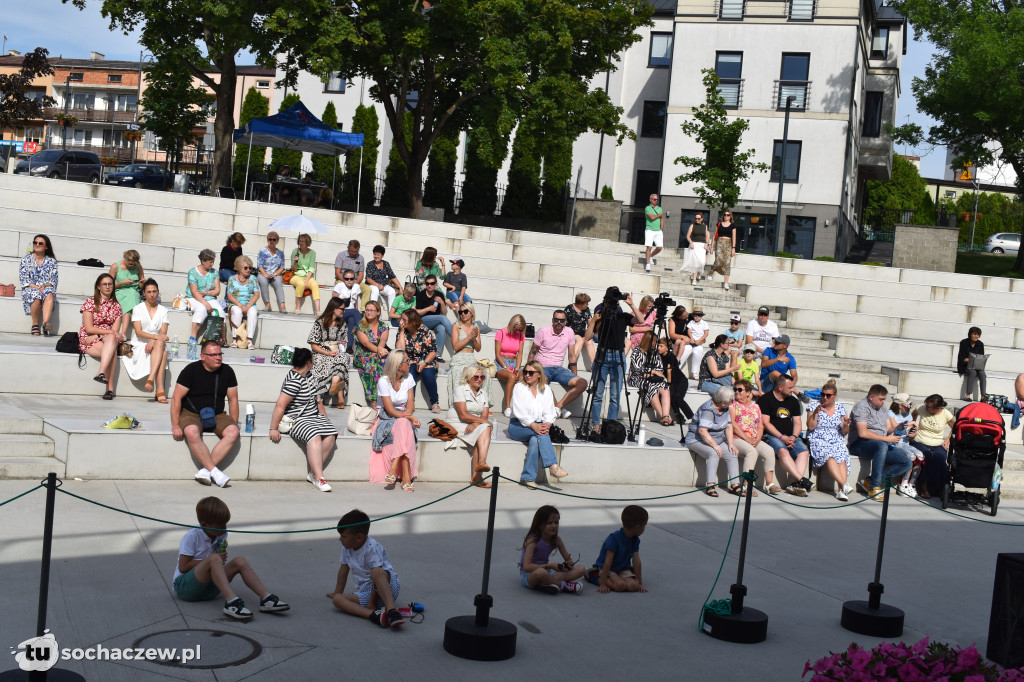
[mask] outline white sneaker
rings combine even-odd
[[[645,266],[645,270],[646,272],[650,272],[651,270],[651,264],[648,262]]]
[[[709,281],[713,281],[713,275],[714,274],[710,273],[706,276],[706,280]]]
[[[841,489],[844,495],[847,495],[853,491],[853,487],[848,484],[844,484]]]
[[[223,488],[227,486],[231,478],[225,474],[216,467],[211,471],[209,472],[212,479],[219,487]]]
[[[200,468],[197,472],[194,477],[197,482],[203,485],[209,486],[212,484],[212,480],[210,471],[204,468]]]
[[[835,494],[837,500],[845,502],[849,500],[847,493],[845,492],[843,488],[838,489]]]
[[[566,408],[564,408],[560,410],[560,414],[561,418],[568,419],[572,417],[571,411]]]
[[[514,415],[513,414],[511,408],[506,408],[503,413],[505,417],[510,418]]]
[[[327,483],[325,479],[321,478],[317,478],[313,483],[316,488],[322,492],[332,492],[332,487]]]
[[[724,283],[723,287],[726,291],[730,290],[730,288],[729,283]]]

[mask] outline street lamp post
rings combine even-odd
[[[139,118],[139,102],[141,98],[141,87],[143,74],[144,56],[145,55],[144,51],[140,51],[138,75],[137,94],[133,123],[138,124]],[[130,163],[135,163],[136,159],[136,140],[133,138],[131,142],[131,158]],[[152,55],[148,56],[152,59]]]
[[[781,230],[781,215],[785,170],[785,164],[788,141],[788,132],[791,108],[795,100],[795,96],[787,96],[785,110],[784,131],[782,143],[782,150],[779,169],[779,187],[777,200],[776,221],[776,233],[774,236],[772,246],[773,257],[777,256],[778,236]]]
[[[69,71],[66,80],[64,94],[64,119],[62,122],[62,150],[66,152],[67,146],[66,142],[67,132],[67,119],[69,111],[70,95],[70,85],[71,75]]]
[[[114,139],[116,115],[115,108],[116,99],[114,95],[110,94],[104,99],[108,102],[111,114],[111,119],[110,142],[111,152],[113,153],[115,146],[115,139]],[[119,155],[117,160],[119,163]]]

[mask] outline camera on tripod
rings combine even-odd
[[[666,318],[668,308],[676,306],[676,301],[672,299],[668,293],[663,292],[654,300],[654,307],[657,313],[656,319],[660,321]]]

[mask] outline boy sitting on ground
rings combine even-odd
[[[368,515],[357,509],[347,513],[338,521],[338,529],[343,549],[335,590],[327,595],[336,607],[348,614],[366,618],[384,628],[396,628],[405,622],[394,605],[400,590],[399,578],[390,563],[386,551],[381,544],[369,536],[370,522]],[[344,591],[350,571],[353,576],[355,592],[345,595]]]
[[[240,574],[244,583],[260,598],[260,611],[265,612],[287,611],[291,606],[268,591],[245,558],[239,557],[227,561],[227,525],[230,519],[230,512],[227,506],[220,498],[210,496],[200,500],[196,508],[197,521],[202,528],[191,528],[181,540],[178,558],[173,579],[173,588],[178,597],[184,601],[207,601],[223,594],[226,600],[222,611],[229,616],[241,620],[249,620],[253,614],[231,588],[230,583],[233,577]]]
[[[639,554],[639,536],[643,534],[648,520],[648,510],[636,505],[629,505],[623,509],[621,516],[622,528],[608,536],[603,545],[594,565],[588,572],[588,581],[597,585],[599,593],[618,592],[647,592],[642,581],[642,569]]]

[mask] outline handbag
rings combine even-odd
[[[353,403],[350,408],[347,420],[347,430],[356,435],[367,436],[371,434],[373,424],[377,418],[378,412],[372,408]]]
[[[271,358],[271,363],[276,364],[280,364],[291,365],[294,355],[295,349],[291,346],[277,344],[274,348]]]
[[[476,362],[479,366],[483,368],[491,378],[495,378],[497,373],[497,368],[495,364],[491,359],[487,358],[478,358]]]
[[[432,419],[428,427],[428,432],[431,437],[443,441],[449,441],[454,439],[457,434],[454,428],[449,424],[443,420],[439,419]]]
[[[1009,401],[1008,397],[1004,395],[992,394],[988,394],[983,402],[992,405],[1002,413]]]
[[[55,348],[56,352],[67,353],[78,353],[78,365],[81,370],[86,366],[85,354],[80,350],[78,332],[65,332],[57,341]]]
[[[295,420],[294,418],[288,415],[283,415],[280,420],[279,425],[277,429],[281,434],[285,434],[289,433],[291,429],[294,424]]]
[[[129,357],[129,358],[133,356],[133,349],[132,344],[126,341],[118,342],[117,351],[117,356],[120,357]]]
[[[980,354],[970,353],[967,367],[970,370],[978,370],[976,371],[984,370],[988,359],[991,355],[987,354]]]
[[[172,301],[171,307],[175,310],[181,310],[187,312],[192,312],[191,307],[191,301],[190,297],[182,293],[177,293]]]
[[[554,424],[550,424],[548,435],[550,440],[554,444],[566,444],[571,441],[562,428]]]
[[[281,280],[285,285],[290,284],[291,279],[294,273],[290,270],[287,270],[281,274]]]
[[[15,284],[10,284],[4,285],[0,284],[0,296],[7,297],[15,297]]]

